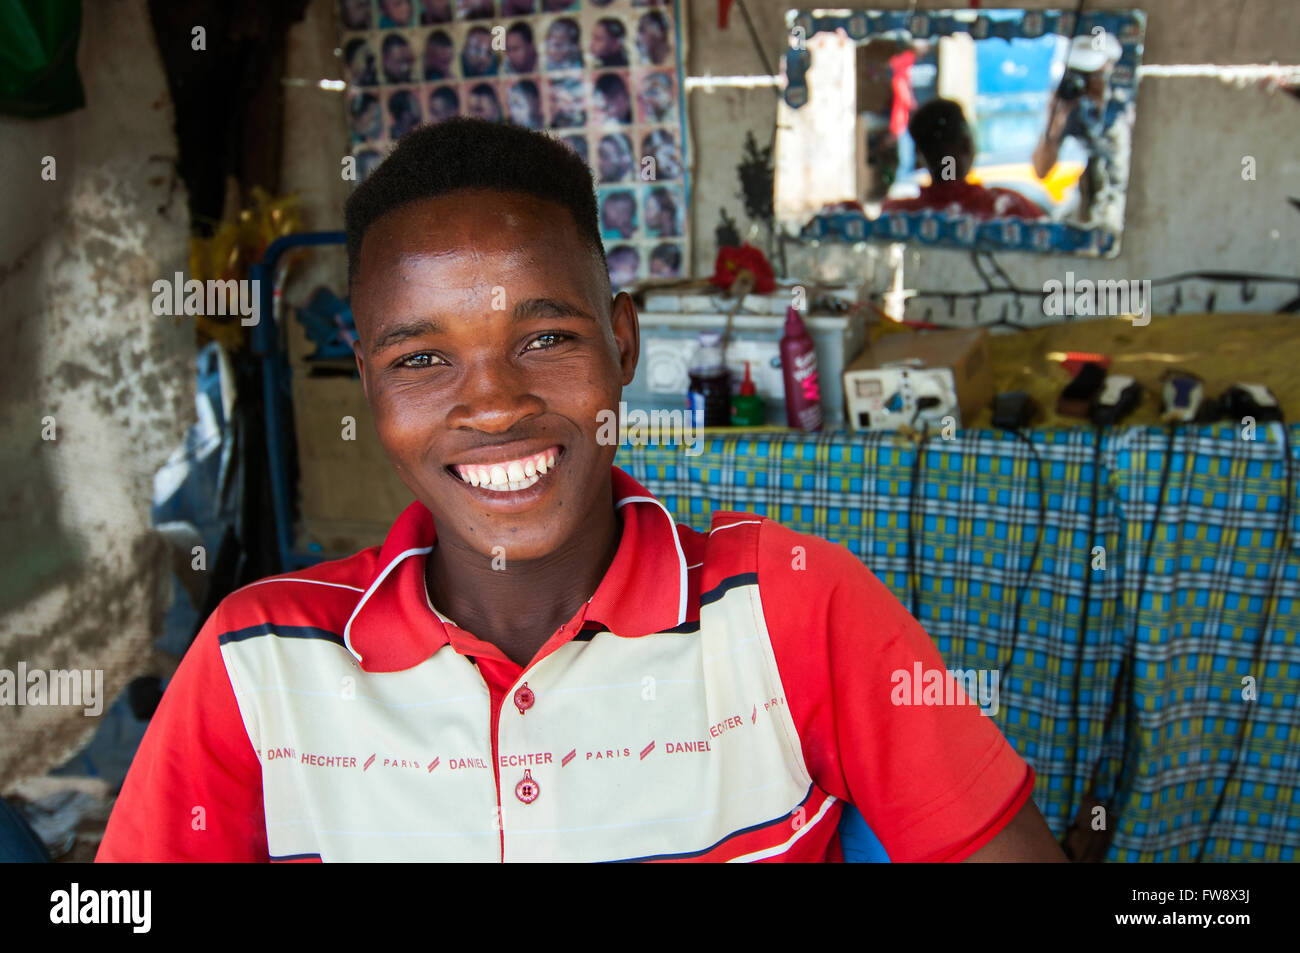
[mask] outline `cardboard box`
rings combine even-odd
[[[977,329],[888,334],[866,348],[844,372],[843,388],[849,425],[855,430],[895,430],[905,425],[916,427],[927,421],[932,429],[943,426],[943,417],[952,416],[959,428],[971,420],[992,401],[994,390],[986,329]]]

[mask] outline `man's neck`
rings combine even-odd
[[[456,540],[439,538],[426,563],[426,580],[433,605],[473,636],[498,646],[509,659],[525,667],[545,642],[591,598],[613,560],[620,542],[622,525],[610,495],[592,516],[589,532],[569,541],[541,560],[495,562]]]

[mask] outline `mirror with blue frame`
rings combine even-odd
[[[891,241],[964,248],[1114,257],[1120,251],[1145,18],[1141,10],[940,10],[921,12],[817,9],[788,11],[789,47],[783,60],[784,90],[778,109],[774,196],[777,225],[787,237],[819,242]]]

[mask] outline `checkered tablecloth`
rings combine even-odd
[[[1158,528],[1152,528],[1169,437],[1161,427],[1107,430],[1098,448],[1092,428],[1033,432],[1032,440],[1042,462],[1047,518],[1040,523],[1037,463],[1025,442],[997,431],[966,431],[925,441],[912,494],[917,447],[892,433],[755,434],[709,435],[699,457],[673,446],[621,447],[616,462],[661,499],[681,522],[706,532],[714,509],[754,512],[847,546],[910,608],[934,639],[950,669],[999,669],[1011,643],[1015,598],[1025,585],[1014,657],[1000,687],[998,726],[1039,775],[1034,799],[1058,836],[1070,823],[1100,759],[1101,799],[1113,801],[1110,861],[1247,860],[1294,861],[1300,848],[1300,806],[1294,799],[1300,762],[1300,504],[1293,495],[1300,484],[1300,426],[1288,427],[1293,483],[1289,547],[1281,539],[1287,478],[1279,425],[1261,426],[1250,439],[1227,425],[1177,428]],[[1108,733],[1104,730],[1122,657],[1134,651],[1133,706],[1121,703]],[[1212,830],[1207,825],[1228,775],[1244,721],[1244,751]],[[1126,736],[1130,767],[1116,792],[1115,780]],[[1095,524],[1091,531],[1094,460],[1098,460]],[[1270,609],[1259,667],[1251,663]],[[909,581],[909,523],[917,558]],[[1031,577],[1030,557],[1039,534],[1042,545]],[[1155,531],[1149,562],[1143,566],[1147,541]],[[1088,612],[1080,632],[1086,585]]]

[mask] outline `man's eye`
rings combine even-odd
[[[413,354],[403,358],[398,361],[398,366],[408,368],[419,368],[432,366],[436,363],[445,363],[436,355],[426,352]]]
[[[533,350],[550,348],[571,338],[571,335],[557,332],[548,332],[540,335],[528,344],[525,350]]]

